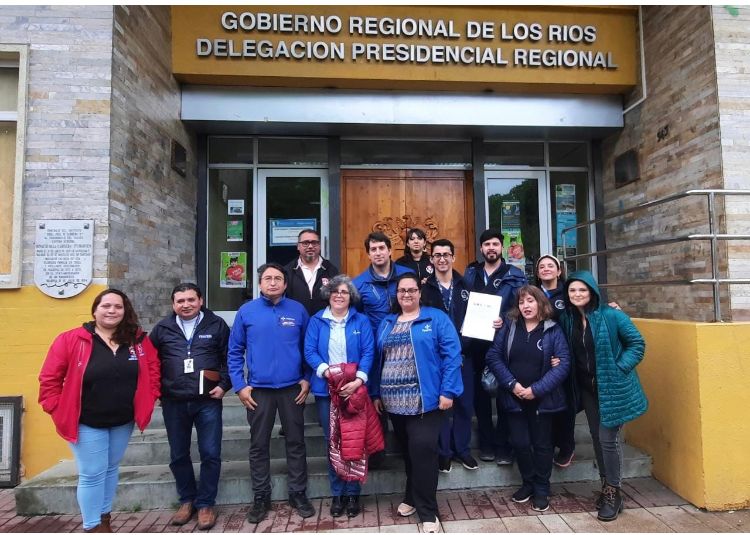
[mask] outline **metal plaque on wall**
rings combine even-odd
[[[75,296],[83,292],[92,281],[93,261],[93,240],[94,220],[38,220],[36,226],[35,256],[34,265],[34,280],[37,287],[48,296],[61,299]]]

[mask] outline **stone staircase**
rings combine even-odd
[[[169,469],[169,450],[161,409],[156,407],[150,427],[142,434],[136,430],[121,464],[120,479],[115,506],[120,511],[172,508],[177,502],[174,480]],[[244,409],[234,394],[225,397],[223,416],[222,471],[217,502],[221,504],[239,504],[252,502],[248,462],[249,432]],[[76,497],[77,474],[74,461],[62,461],[50,469],[16,487],[15,492],[18,515],[75,514],[79,512]],[[513,486],[521,483],[516,466],[502,466],[479,461],[479,470],[470,471],[454,461],[452,471],[439,477],[439,489],[454,489]],[[324,497],[330,495],[327,471],[326,447],[311,396],[305,408],[307,454],[308,458],[308,497]],[[597,480],[599,476],[594,461],[593,449],[584,416],[580,414],[576,424],[576,456],[571,466],[563,470],[554,467],[552,482]],[[367,483],[363,487],[363,494],[402,493],[405,483],[403,462],[396,448],[394,434],[389,430],[385,462],[380,469],[370,471]],[[277,420],[271,442],[273,500],[287,498],[284,438],[279,435],[280,427]],[[626,444],[624,450],[623,477],[645,477],[651,475],[651,457]],[[198,461],[197,446],[193,450],[193,459]],[[194,463],[197,476],[200,464]],[[473,440],[476,449],[476,435]],[[474,454],[478,460],[478,450]]]

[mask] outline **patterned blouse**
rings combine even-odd
[[[381,400],[386,410],[391,413],[402,415],[416,415],[422,413],[422,403],[414,349],[411,339],[410,329],[413,321],[397,322],[385,340],[383,346],[384,359],[381,380]]]

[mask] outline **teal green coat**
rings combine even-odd
[[[574,281],[584,282],[596,295],[599,305],[585,316],[590,325],[595,347],[596,369],[601,424],[607,427],[615,427],[632,420],[645,413],[648,407],[648,402],[638,377],[635,367],[643,358],[645,350],[645,341],[626,313],[603,304],[598,286],[591,273],[587,271],[576,271],[567,278],[564,295],[568,306],[559,319],[569,343],[572,337],[573,314],[579,314],[578,310],[567,302],[567,286]],[[573,371],[569,377],[576,377]]]

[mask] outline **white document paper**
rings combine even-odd
[[[502,297],[500,296],[475,292],[470,292],[466,313],[461,331],[463,336],[490,341],[494,340],[495,330],[493,326],[493,321],[499,318],[502,304]]]

